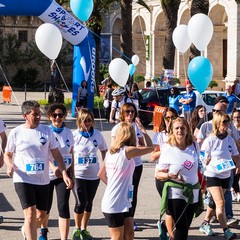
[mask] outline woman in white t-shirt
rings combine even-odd
[[[118,239],[121,240],[125,239],[132,240],[134,239],[134,230],[131,204],[133,197],[133,186],[132,184],[133,174],[135,167],[135,163],[134,158],[151,152],[153,150],[152,141],[144,129],[142,132],[147,146],[136,146],[136,135],[134,127],[131,123],[125,122],[121,122],[116,131],[114,141],[112,141],[110,150],[106,153],[106,158],[98,174],[101,180],[107,185],[102,201],[101,208],[107,222],[112,240]]]
[[[104,160],[107,149],[107,144],[100,131],[94,129],[95,123],[93,114],[91,110],[86,108],[82,108],[78,113],[76,122],[78,129],[73,132],[74,142],[74,161],[75,183],[73,191],[75,199],[75,206],[74,210],[75,222],[75,229],[73,235],[73,239],[90,239],[92,238],[87,228],[88,222],[90,218],[92,210],[92,206],[94,198],[100,182],[99,177],[97,176],[100,166],[99,162],[98,153],[100,151],[102,160]]]
[[[135,129],[137,146],[145,146],[143,135],[141,129],[145,130],[139,119],[137,117],[137,111],[136,107],[134,103],[125,103],[120,110],[119,121],[120,123],[119,123],[113,127],[112,131],[111,132],[112,141],[116,140],[115,139],[116,132],[121,122],[126,122],[131,123]],[[140,181],[142,173],[143,167],[141,156],[138,156],[134,158],[135,164],[135,168],[133,176],[133,183],[134,189],[133,193],[132,210],[133,216],[131,217],[134,217],[135,212],[137,204],[137,198],[138,188]],[[134,225],[134,230],[137,230],[137,226],[135,222]]]
[[[190,128],[186,119],[178,117],[172,121],[167,144],[163,146],[156,170],[156,178],[165,181],[162,196],[161,204],[163,202],[167,203],[167,208],[175,223],[174,240],[187,240],[188,236],[188,231],[194,215],[195,208],[199,201],[200,186],[198,182],[198,170],[199,148],[198,144],[193,141],[193,139]],[[193,199],[186,197],[185,192],[187,188],[193,195]]]
[[[201,149],[204,153],[204,163],[206,164],[206,168],[204,174],[207,180],[207,189],[211,194],[216,206],[216,210],[215,208],[217,218],[220,224],[223,229],[224,233],[226,239],[236,239],[237,235],[233,233],[228,229],[227,224],[225,209],[224,198],[224,194],[229,185],[231,173],[231,170],[235,167],[233,161],[236,163],[237,167],[240,167],[240,158],[234,139],[228,135],[228,131],[229,125],[231,121],[230,117],[226,113],[220,112],[215,113],[212,123],[213,128],[212,134],[207,137],[204,141]],[[206,226],[208,223],[206,221]]]
[[[49,214],[52,206],[54,187],[56,191],[58,212],[59,216],[59,227],[61,239],[67,239],[68,237],[70,222],[70,218],[69,201],[71,189],[66,189],[66,185],[62,178],[61,174],[55,160],[50,153],[50,157],[49,166],[50,166],[49,173],[50,180],[49,189],[49,197],[47,214],[43,222],[41,227],[40,232],[41,239],[47,239]],[[74,165],[72,160],[73,148],[73,137],[72,133],[70,129],[66,127],[65,120],[67,113],[66,107],[60,103],[55,103],[50,105],[47,112],[47,116],[51,122],[49,126],[53,133],[59,145],[58,148],[64,160],[68,175],[73,180],[74,169]]]
[[[157,130],[154,134],[152,138],[153,144],[156,145],[156,151],[152,152],[151,155],[151,161],[155,162],[157,167],[158,162],[161,152],[163,145],[167,143],[168,139],[168,135],[170,130],[170,125],[172,121],[178,117],[178,113],[175,109],[171,107],[167,107],[163,112],[161,122],[158,129]],[[169,212],[167,210],[165,220],[166,227],[170,236],[173,237],[172,231],[173,221],[173,220]],[[162,192],[164,184],[164,181],[162,181],[158,180],[155,175],[155,184],[160,197],[162,196]]]

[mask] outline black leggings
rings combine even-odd
[[[57,196],[57,204],[59,215],[59,217],[66,219],[70,218],[69,203],[70,191],[71,191],[70,189],[66,189],[66,185],[62,178],[57,178],[57,179],[50,181],[49,188],[49,195],[48,208],[47,213],[49,213],[51,209],[52,205],[53,197],[54,186],[55,187]]]
[[[133,196],[132,207],[132,211],[133,215],[132,216],[134,217],[135,212],[137,204],[137,198],[138,188],[143,169],[143,165],[142,165],[135,167],[135,168],[133,176],[133,183],[134,187]]]
[[[93,211],[92,210],[92,206],[93,200],[95,196],[97,189],[99,185],[100,180],[99,179],[95,180],[75,179],[75,185],[73,191],[73,192],[75,199],[75,205],[74,212],[78,214],[82,214],[84,211],[89,212]]]
[[[174,220],[176,229],[174,232],[174,240],[187,240],[188,238],[188,231],[192,221],[194,214],[195,204],[189,204],[187,207],[187,204],[185,200],[181,199],[168,199],[168,209],[170,213]]]

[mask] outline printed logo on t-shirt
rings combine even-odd
[[[43,137],[42,136],[39,140],[42,145],[46,145],[44,144],[48,141]]]
[[[232,146],[230,144],[228,147],[229,152],[231,153],[232,151]]]
[[[66,143],[67,147],[70,147],[70,142],[67,138]]]
[[[58,140],[57,136],[56,138],[55,138],[57,142]]]
[[[94,140],[93,143],[93,144],[96,148],[98,145],[97,140]]]
[[[188,170],[189,170],[193,167],[193,163],[189,160],[186,160],[182,165],[184,167]]]

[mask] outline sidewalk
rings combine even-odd
[[[150,240],[158,240],[158,230],[156,225],[159,215],[159,205],[160,199],[155,186],[154,173],[155,165],[148,162],[149,158],[149,154],[143,157],[144,165],[143,172],[139,188],[138,201],[138,205],[136,210],[135,221],[138,224],[140,231],[135,232],[135,239]],[[23,215],[19,201],[14,189],[12,181],[13,180],[6,175],[6,169],[5,166],[0,169],[0,179],[1,183],[0,192],[0,212],[4,217],[4,222],[0,226],[0,240],[18,240],[23,239],[21,233],[20,229],[23,224]],[[103,215],[101,212],[101,200],[106,186],[101,182],[93,205],[93,210],[88,229],[94,237],[94,240],[110,240],[108,229]],[[18,105],[14,102],[14,98],[12,98],[13,102],[9,104],[4,104],[0,103],[0,116],[5,122],[8,128],[8,132],[14,127],[24,122]],[[214,224],[213,228],[215,232],[220,233],[216,236],[212,237],[207,237],[198,231],[199,226],[204,218],[204,213],[198,218],[193,220],[189,234],[189,240],[199,240],[203,238],[207,240],[215,240],[224,239],[223,236],[222,231],[218,224]],[[58,216],[56,204],[56,199],[54,194],[54,200],[49,223],[49,239],[54,240],[59,240],[58,220]],[[104,120],[96,119],[97,125],[97,129],[101,130],[109,146],[110,143],[110,131],[113,125],[108,123]],[[70,204],[72,210],[71,213],[71,226],[69,236],[70,240],[74,227],[73,213],[74,205],[74,200],[73,195],[71,195]],[[34,99],[36,100],[44,98],[44,93],[29,93],[27,96],[27,100]],[[75,119],[71,117],[68,117],[67,122],[67,126],[73,130],[76,129]],[[233,207],[236,218],[240,219],[240,203],[234,203]],[[24,101],[24,93],[17,93],[15,94],[20,104]],[[232,231],[240,234],[240,226],[233,227]],[[154,135],[150,126],[147,130],[150,136]],[[42,117],[42,122],[47,124],[46,118]]]

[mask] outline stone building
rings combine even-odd
[[[224,87],[224,80],[231,83],[235,80],[240,78],[240,5],[236,4],[235,0],[210,0],[209,16],[213,23],[214,27],[214,31],[213,36],[206,50],[203,54],[210,60],[213,66],[213,79],[218,81],[219,88]],[[162,74],[162,63],[166,28],[164,19],[164,15],[159,0],[146,0],[146,2],[151,9],[151,13],[141,6],[133,2],[132,24],[133,34],[133,52],[139,56],[142,64],[138,64],[136,73],[140,73],[146,76],[146,78],[150,78],[154,76],[158,76]],[[108,20],[106,25],[104,31],[111,34],[112,44],[113,48],[119,46],[120,18],[120,8],[113,6],[113,10],[106,19]],[[186,52],[183,56],[176,51],[175,58],[175,67],[174,72],[182,81],[185,78],[184,65],[187,69],[189,52]],[[188,0],[182,0],[178,12],[178,24],[188,24],[190,17],[190,6]],[[117,56],[118,52],[112,50],[112,57]]]

